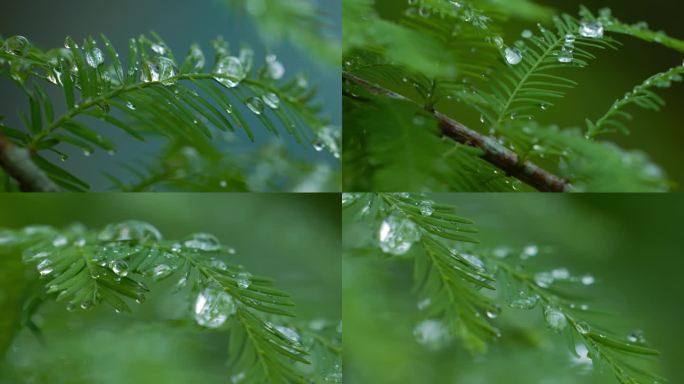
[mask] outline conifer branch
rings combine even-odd
[[[25,192],[56,192],[61,189],[40,169],[32,162],[29,151],[25,149],[17,147],[0,134],[0,165],[10,177],[17,181],[20,189]]]
[[[483,152],[481,158],[504,171],[508,175],[515,177],[540,191],[549,192],[564,192],[570,190],[571,186],[569,182],[543,169],[530,161],[523,160],[514,152],[497,143],[496,141],[469,128],[457,121],[436,110],[430,110],[432,114],[438,122],[439,127],[444,135],[462,144],[477,148]],[[394,99],[413,102],[409,98],[363,79],[344,70],[342,80],[360,86],[372,93]]]
[[[228,356],[233,382],[256,383],[309,383],[330,373],[317,367],[305,371],[293,363],[310,364],[312,344],[302,339],[297,327],[289,319],[295,317],[290,308],[296,306],[288,293],[275,287],[272,279],[251,274],[241,266],[229,264],[221,260],[234,254],[235,250],[222,244],[212,234],[198,233],[179,241],[163,240],[160,232],[148,223],[130,220],[109,225],[99,231],[89,230],[78,224],[63,230],[45,226],[33,226],[18,230],[0,230],[0,253],[12,252],[21,253],[25,264],[36,264],[37,273],[43,280],[34,279],[49,298],[59,301],[67,300],[67,311],[88,310],[102,303],[108,303],[118,313],[131,311],[126,299],[132,299],[140,305],[149,291],[143,279],[150,276],[155,282],[174,277],[178,279],[173,292],[185,290],[194,301],[192,315],[198,325],[211,330],[227,332],[230,338]],[[32,322],[24,321],[25,325],[35,331],[40,331]],[[25,311],[37,309],[38,305],[24,305]],[[339,352],[331,349],[325,353],[338,356]],[[322,334],[316,336],[319,340],[328,338]],[[318,332],[322,329],[311,329],[306,332]]]

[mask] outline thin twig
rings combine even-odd
[[[569,182],[543,169],[530,161],[521,160],[516,153],[501,145],[494,139],[473,130],[453,119],[438,111],[429,110],[436,119],[441,130],[444,135],[460,143],[480,149],[483,153],[480,157],[503,171],[508,175],[514,177],[543,192],[565,192],[571,188]],[[412,100],[404,96],[347,72],[343,72],[343,80],[362,87],[372,93],[395,99],[416,103]]]
[[[0,165],[10,177],[17,181],[21,190],[25,192],[56,192],[61,189],[31,160],[29,150],[15,146],[7,139],[0,134]]]

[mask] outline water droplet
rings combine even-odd
[[[166,47],[164,45],[157,43],[155,43],[151,45],[151,50],[155,53],[159,55],[165,55],[167,50],[166,51]]]
[[[597,20],[592,21],[582,20],[579,30],[579,34],[584,37],[593,38],[599,38],[603,37],[604,32],[604,28],[601,22]]]
[[[246,376],[245,372],[240,372],[231,376],[230,381],[231,379],[231,384],[236,384],[242,382],[246,377]]]
[[[139,241],[141,242],[149,240],[156,241],[160,241],[162,237],[158,229],[148,223],[132,220],[119,223],[107,225],[98,235],[98,239],[102,241]]]
[[[431,350],[438,350],[447,346],[451,341],[452,337],[449,332],[449,331],[442,321],[436,320],[424,320],[416,325],[413,331],[414,336],[417,342]]]
[[[585,322],[578,322],[576,326],[577,331],[582,334],[586,334],[590,332],[591,330],[591,328],[589,324]]]
[[[568,49],[564,46],[558,55],[558,61],[562,63],[571,63],[573,60],[573,53],[571,49]]]
[[[639,330],[635,330],[627,336],[628,341],[631,343],[645,344],[646,340],[643,331]]]
[[[506,258],[511,254],[511,250],[509,247],[505,246],[499,246],[492,251],[493,255],[498,258]]]
[[[275,329],[286,338],[295,343],[299,343],[300,341],[300,337],[298,333],[293,329],[288,327],[282,326],[275,326]]]
[[[534,281],[535,279],[535,284],[539,286],[539,287],[546,288],[550,287],[554,282],[554,278],[553,277],[550,273],[546,272],[542,272],[535,274]]]
[[[23,36],[18,35],[7,38],[3,46],[3,50],[7,53],[14,55],[24,56],[30,51],[31,45],[28,39]]]
[[[590,285],[594,284],[595,280],[595,278],[591,275],[583,275],[581,279],[581,283],[584,285]]]
[[[504,41],[502,37],[498,36],[497,36],[493,38],[493,42],[495,43],[496,47],[500,49],[503,48],[504,44]]]
[[[240,84],[244,80],[247,75],[242,62],[239,58],[232,56],[227,56],[220,59],[216,64],[214,69],[214,73],[221,76],[214,77],[215,80],[228,88],[233,88]]]
[[[431,304],[432,303],[430,298],[425,298],[417,303],[417,306],[418,310],[422,310],[420,311],[427,309]]]
[[[272,79],[277,80],[281,79],[285,73],[285,69],[282,63],[277,60],[277,56],[273,54],[269,54],[271,55],[266,56],[266,67],[269,75]]]
[[[523,309],[527,310],[532,309],[536,306],[540,299],[538,295],[535,294],[527,295],[521,292],[521,296],[510,303],[510,307],[519,309]]]
[[[555,331],[560,331],[564,329],[567,325],[567,320],[564,314],[560,310],[556,308],[551,306],[547,306],[544,310],[544,315],[547,323],[549,327]]]
[[[505,59],[507,63],[511,65],[515,65],[519,64],[522,60],[522,55],[521,51],[517,48],[510,48],[510,47],[505,49]]]
[[[264,103],[260,98],[256,97],[251,97],[246,101],[246,105],[254,114],[259,115],[263,114],[264,110]]]
[[[124,260],[119,259],[121,260],[112,260],[109,265],[110,269],[118,276],[122,277],[126,277],[128,274],[128,263]]]
[[[358,199],[358,195],[354,193],[342,193],[341,201],[343,206],[347,206],[351,204]]]
[[[141,80],[145,82],[160,82],[164,85],[169,86],[175,84],[177,80],[176,77],[175,64],[171,59],[159,56],[152,61],[146,61],[142,72],[141,73]]]
[[[423,17],[429,17],[431,13],[429,8],[425,7],[420,7],[419,11],[419,15]]]
[[[556,268],[551,271],[551,275],[554,279],[559,280],[565,280],[569,279],[571,275],[570,274],[569,270],[565,268]]]
[[[319,131],[316,139],[312,144],[315,150],[319,152],[325,149],[329,151],[335,158],[340,158],[341,154],[341,134],[340,130],[333,126],[323,126]]]
[[[485,122],[485,117],[484,115],[480,115],[480,121],[483,125]]]
[[[39,273],[42,277],[46,276],[53,272],[54,269],[53,269],[51,260],[47,259],[46,259],[42,261],[37,265],[37,269]]]
[[[280,100],[278,96],[274,93],[267,93],[263,95],[262,94],[262,99],[266,105],[272,109],[278,109],[280,104]]]
[[[94,303],[90,300],[83,300],[80,305],[81,309],[86,310],[87,310],[93,307]]]
[[[402,255],[409,251],[413,243],[419,240],[421,235],[416,225],[409,219],[401,217],[396,214],[390,214],[381,224],[378,235],[380,246],[383,252],[398,255]]]
[[[222,179],[219,183],[219,186],[222,188],[226,188],[228,185],[227,181],[223,180]]]
[[[459,256],[475,268],[480,270],[484,270],[485,269],[485,265],[481,258],[475,255],[466,253],[460,253]],[[459,254],[454,250],[452,250],[452,253],[457,254]]]
[[[534,35],[533,34],[529,29],[528,31],[527,29],[522,31],[521,36],[524,38],[530,38]]]
[[[196,299],[194,307],[194,318],[199,325],[210,328],[217,328],[224,324],[230,315],[234,314],[236,310],[236,305],[232,297],[222,290],[215,288],[206,288],[199,293]]]
[[[486,312],[486,316],[491,319],[494,319],[498,317],[501,312],[501,308],[498,306],[495,307],[487,311]]]
[[[55,247],[62,247],[68,244],[68,240],[65,236],[59,235],[61,236],[57,236],[52,242],[52,245]]]
[[[71,312],[75,311],[77,306],[76,305],[74,302],[69,302],[66,306],[66,310],[70,312]]]
[[[132,102],[129,101],[126,103],[126,107],[131,110],[136,110],[136,108]]]
[[[419,203],[419,206],[421,214],[422,215],[428,217],[432,215],[434,211],[433,204],[433,202],[429,200],[424,200]]]
[[[573,48],[576,38],[574,34],[566,34],[565,37],[564,46],[568,48]]]
[[[241,272],[239,273],[238,273],[236,281],[239,288],[246,289],[251,285],[251,279],[252,275],[248,272]]]
[[[219,259],[215,258],[211,258],[208,264],[213,268],[224,271],[228,270],[228,268],[227,264],[223,261]]]
[[[520,258],[524,260],[534,257],[538,254],[538,247],[535,245],[531,244],[524,247],[522,252],[520,256]]]
[[[104,63],[104,59],[102,51],[98,48],[97,47],[93,47],[93,48],[87,51],[85,55],[87,64],[93,68],[97,68]]]
[[[547,110],[549,106],[548,104],[543,104],[543,102],[540,106],[541,109],[545,111],[546,110]]]
[[[173,272],[173,268],[170,266],[166,264],[159,264],[153,268],[152,273],[154,280],[160,280],[168,276]]]
[[[204,251],[217,251],[221,249],[221,246],[219,241],[214,235],[206,233],[197,233],[190,236],[183,244],[186,248]]]

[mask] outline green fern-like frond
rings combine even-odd
[[[293,362],[309,365],[308,352],[288,319],[294,316],[289,309],[295,305],[286,292],[275,288],[271,279],[250,274],[241,266],[228,264],[220,259],[235,253],[233,249],[223,245],[211,234],[198,233],[179,241],[163,240],[160,232],[150,224],[136,221],[128,221],[109,225],[100,231],[91,231],[78,224],[63,230],[42,226],[27,227],[20,231],[0,230],[0,249],[23,252],[25,262],[35,264],[39,275],[43,278],[46,294],[56,296],[56,301],[66,301],[68,310],[88,310],[103,302],[109,304],[118,312],[130,312],[129,299],[142,304],[149,289],[143,281],[146,277],[158,281],[176,277],[176,290],[188,290],[197,297],[194,306],[194,316],[200,325],[227,331],[230,337],[229,360],[231,371],[246,383],[307,383],[309,375]]]
[[[501,75],[492,79],[493,89],[491,93],[481,93],[485,106],[482,111],[487,125],[496,129],[506,122],[512,120],[534,118],[528,112],[552,106],[552,101],[563,97],[566,89],[573,87],[577,84],[556,73],[569,67],[584,67],[595,56],[586,49],[593,48],[603,49],[615,46],[615,42],[608,38],[585,37],[576,34],[580,27],[580,22],[569,15],[562,15],[553,19],[555,32],[540,26],[540,36],[530,36],[527,40],[529,44],[519,43],[505,49],[502,54],[509,60],[507,70],[501,71]]]
[[[441,139],[435,121],[415,104],[405,101],[381,99],[358,90],[358,95],[368,98],[355,104],[353,109],[344,115],[344,121],[353,121],[354,124],[345,125],[344,145],[346,149],[344,161],[346,184],[349,190],[365,190],[372,189],[385,191],[451,189],[481,191],[515,190],[520,185],[480,158],[481,153],[476,149]]]
[[[665,31],[655,31],[649,28],[647,22],[638,22],[633,24],[625,23],[613,15],[611,8],[604,8],[599,11],[597,16],[585,6],[580,6],[580,15],[588,20],[600,20],[605,26],[606,30],[612,32],[639,39],[651,43],[661,44],[666,47],[676,50],[680,52],[684,52],[684,41],[668,35]]]
[[[314,142],[317,132],[327,124],[327,119],[320,116],[321,106],[313,100],[316,92],[298,77],[282,82],[282,66],[275,56],[269,56],[262,67],[254,68],[253,51],[246,46],[231,52],[227,42],[220,38],[213,42],[215,53],[214,64],[207,70],[207,60],[199,45],[193,45],[182,63],[175,61],[173,52],[160,37],[130,39],[127,68],[123,64],[119,54],[105,36],[100,37],[105,48],[101,49],[93,38],[86,39],[81,47],[71,38],[66,39],[65,47],[44,52],[33,46],[24,37],[16,36],[0,42],[4,48],[0,54],[10,75],[24,90],[29,100],[29,115],[21,114],[26,130],[3,126],[1,132],[19,146],[29,150],[35,162],[56,182],[66,189],[83,190],[88,185],[48,161],[41,152],[53,152],[65,159],[66,155],[57,146],[61,144],[76,146],[88,154],[99,148],[113,153],[115,148],[110,139],[90,127],[88,121],[100,120],[124,131],[133,138],[143,141],[149,132],[192,143],[202,143],[214,135],[216,129],[228,132],[241,131],[253,141],[253,131],[243,113],[253,114],[267,131],[276,136],[283,130],[300,142]],[[53,103],[46,95],[42,79],[62,89],[67,112],[55,117]]]
[[[554,319],[559,320],[561,325],[567,322],[567,329],[561,329],[567,336],[571,353],[578,358],[590,358],[594,364],[608,367],[621,384],[635,384],[667,381],[659,375],[652,372],[649,366],[653,361],[653,357],[659,355],[658,351],[647,346],[635,336],[630,336],[624,341],[624,336],[596,322],[586,321],[591,312],[586,304],[577,304],[577,294],[557,286],[567,281],[589,285],[593,284],[594,277],[590,275],[575,277],[566,277],[564,268],[548,272],[539,272],[533,275],[507,263],[498,261],[493,255],[487,259],[495,262],[501,275],[506,275],[507,281],[512,282],[525,292],[527,299],[540,302],[544,309],[543,315],[553,324]],[[586,350],[578,351],[577,345],[584,346]],[[554,281],[554,273],[557,277]]]
[[[600,309],[587,305],[586,289],[597,281],[591,274],[575,275],[563,267],[548,271],[535,266],[530,260],[542,258],[546,251],[543,247],[532,244],[520,249],[507,246],[495,246],[477,243],[473,236],[476,231],[471,221],[458,216],[453,206],[433,201],[427,196],[404,193],[384,194],[347,194],[342,196],[342,204],[355,220],[367,222],[366,229],[378,234],[369,239],[365,234],[349,244],[349,252],[381,255],[385,260],[413,260],[420,317],[426,319],[413,330],[417,340],[428,347],[442,346],[457,336],[470,351],[481,352],[506,335],[493,325],[504,320],[500,315],[502,306],[528,311],[541,308],[541,314],[551,331],[566,334],[570,352],[578,358],[590,359],[594,365],[608,367],[621,384],[642,384],[665,381],[657,372],[657,362],[652,358],[660,354],[636,336],[625,337],[596,316]]]
[[[641,84],[637,85],[633,90],[614,102],[608,111],[600,118],[593,122],[587,119],[587,135],[593,137],[603,133],[615,132],[630,133],[623,120],[632,120],[632,115],[623,109],[633,104],[648,110],[658,111],[665,105],[665,101],[654,92],[654,88],[667,88],[671,86],[673,82],[681,82],[684,71],[684,66],[678,66],[650,77]]]

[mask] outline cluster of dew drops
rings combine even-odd
[[[251,69],[254,58],[253,49],[241,47],[237,56],[230,55],[227,43],[220,38],[213,42],[217,55],[216,63],[212,71],[215,81],[227,88],[235,88],[243,82]],[[149,45],[154,56],[143,63],[137,62],[127,70],[130,77],[140,70],[140,80],[147,83],[158,82],[166,86],[174,86],[178,80],[176,64],[168,55],[169,49],[164,43],[156,42]],[[341,148],[341,132],[335,127],[330,125],[321,127],[312,143],[316,151],[328,150],[336,158],[340,158]],[[267,107],[273,110],[280,109],[281,99],[276,93],[268,91],[261,95],[251,96],[244,101],[246,108],[257,116],[263,115]],[[28,39],[22,36],[13,36],[4,41],[2,48],[5,52],[18,56],[24,56],[29,52],[31,45]],[[265,58],[264,75],[275,81],[283,78],[286,71],[285,67],[275,54],[268,54]],[[85,60],[88,66],[98,70],[105,62],[104,54],[98,46],[84,49]],[[207,59],[198,44],[193,44],[190,49],[187,60],[193,63],[193,71],[203,69]],[[47,79],[57,85],[62,85],[62,74],[59,69],[59,60],[54,56],[49,62],[54,67],[47,73]],[[65,49],[59,49],[62,61],[71,56],[70,48],[81,49],[76,43],[68,39],[65,43]],[[115,79],[124,75],[111,73],[114,69],[101,70],[103,80],[113,83]],[[302,73],[296,76],[295,84],[302,89],[308,87],[308,80]],[[129,110],[136,110],[135,104],[130,100],[124,103]],[[77,76],[78,68],[74,63],[70,76]],[[229,103],[225,110],[229,114],[233,114],[233,106]],[[177,88],[174,92],[176,98],[180,98],[180,92]],[[131,39],[130,45],[137,46],[137,40]],[[18,81],[22,77],[16,74],[12,76]],[[91,156],[91,151],[84,151],[85,156]],[[199,97],[198,92],[192,91],[194,97]],[[110,49],[110,42],[105,42],[106,47]],[[194,124],[200,123],[195,119]]]
[[[391,212],[380,224],[377,237],[379,246],[383,252],[394,255],[402,255],[407,253],[415,242],[420,241],[421,231],[414,222],[397,212]],[[417,342],[431,350],[439,350],[450,344],[453,337],[447,326],[439,319],[427,319],[420,322],[414,327],[413,334]],[[557,283],[577,283],[588,287],[595,283],[595,278],[590,273],[574,277],[567,268],[563,267],[536,273],[533,277],[534,285],[546,289]],[[568,327],[568,320],[562,309],[552,304],[546,304],[543,309],[544,319],[550,329],[559,332]],[[529,310],[534,309],[542,301],[540,295],[520,289],[516,296],[509,303],[510,308]],[[450,252],[457,255],[480,271],[485,269],[485,263],[479,256],[454,249]],[[540,246],[533,244],[528,244],[521,249],[518,256],[522,262],[535,257],[540,253]],[[422,216],[429,217],[434,213],[433,201],[426,199],[416,202]],[[506,246],[500,246],[491,251],[494,257],[504,259],[514,254],[513,249]],[[586,356],[588,352],[584,344],[577,344],[577,354],[581,357],[572,356],[580,363],[592,362]],[[645,340],[641,331],[635,331],[626,336],[629,343],[644,344]],[[349,205],[358,199],[361,195],[353,193],[342,194],[342,206]],[[583,334],[590,333],[591,327],[585,322],[578,322],[576,326],[577,331]],[[417,302],[417,308],[422,311],[427,309],[432,303],[430,298],[425,298]],[[491,319],[497,318],[502,309],[498,306],[486,312],[486,316]],[[568,305],[572,310],[589,311],[589,305],[572,303]],[[409,193],[397,193],[398,197],[409,198]]]
[[[109,225],[96,235],[98,245],[94,250],[92,261],[101,267],[110,269],[120,279],[129,275],[129,265],[125,259],[129,252],[136,252],[141,249],[116,246],[128,241],[159,242],[163,239],[160,231],[149,223],[132,220]],[[38,249],[29,249],[24,252],[24,261],[42,260],[38,264],[37,269],[41,277],[49,277],[54,271],[53,265],[47,257],[53,252],[57,252],[69,246],[86,247],[88,242],[83,235],[87,231],[81,224],[70,227],[68,235],[60,234],[51,227],[41,226],[26,227],[23,231],[24,235],[49,235],[53,236],[47,247],[43,246]],[[192,314],[197,324],[207,328],[220,328],[237,310],[237,304],[234,298],[219,286],[207,285],[196,296],[192,309]],[[179,242],[172,243],[169,248],[170,252],[165,255],[165,262],[152,266],[148,274],[156,280],[167,277],[178,268],[175,254],[182,251],[199,252],[209,252],[224,251],[230,254],[235,254],[235,248],[223,246],[214,235],[207,233],[196,233]],[[276,332],[296,344],[305,345],[303,338],[296,329],[282,325],[275,325],[265,322],[271,332]],[[245,271],[240,271],[234,276],[236,286],[241,289],[248,289],[252,284],[252,275]],[[320,318],[309,321],[308,328],[316,333],[331,326],[328,320]],[[341,365],[337,364],[325,375],[328,382],[341,382]],[[208,266],[220,270],[228,270],[227,265],[221,260],[214,258],[208,258]],[[95,304],[87,299],[78,305],[72,302],[67,305],[67,311],[73,311],[79,306],[83,309],[89,309]],[[0,235],[0,245],[10,244],[14,239],[15,235],[3,232]],[[243,381],[246,377],[244,371],[231,376],[231,382],[236,383]],[[187,275],[180,278],[175,286],[176,290],[183,288],[188,284]],[[343,332],[341,320],[335,328],[338,336]],[[140,296],[135,302],[142,303],[145,297]],[[112,253],[118,258],[111,259]]]

